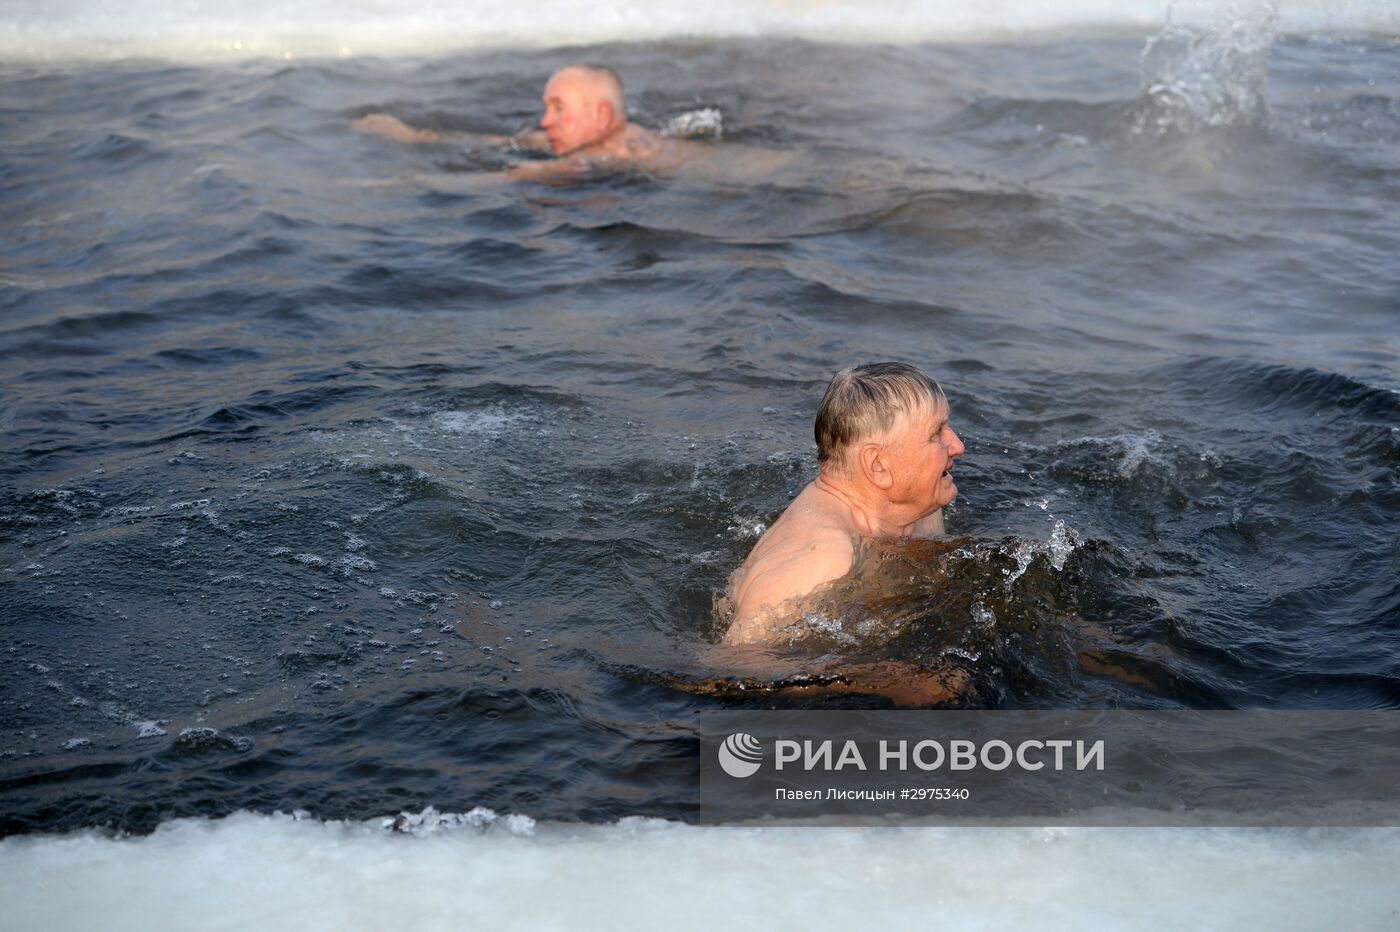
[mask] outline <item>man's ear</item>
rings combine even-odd
[[[866,479],[877,488],[888,489],[893,485],[893,477],[889,470],[882,448],[876,443],[866,443],[861,446],[858,452],[858,465]]]
[[[598,105],[598,113],[601,126],[612,127],[615,114],[610,102],[606,101],[600,101]]]

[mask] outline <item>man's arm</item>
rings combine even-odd
[[[532,130],[512,136],[459,132],[444,133],[429,129],[417,129],[388,114],[370,113],[354,121],[351,127],[354,131],[378,134],[408,144],[429,144],[445,141],[456,141],[469,142],[480,145],[507,146],[513,145],[519,148],[537,151],[549,151],[548,138],[542,130]]]
[[[859,664],[841,670],[836,679],[820,686],[801,687],[795,686],[775,691],[791,695],[852,694],[881,695],[900,707],[921,707],[948,703],[967,691],[970,679],[964,669],[946,664],[931,670],[898,661],[886,662]]]
[[[546,153],[552,152],[547,135],[543,130],[536,129],[519,133],[509,137],[498,137],[504,140],[503,145],[513,145],[517,148]]]
[[[370,113],[354,121],[351,126],[353,131],[378,134],[408,144],[428,144],[440,141],[441,135],[434,130],[417,129],[409,126],[397,118],[387,114]]]
[[[565,157],[543,161],[525,161],[514,164],[506,169],[506,174],[511,178],[518,181],[555,182],[563,182],[575,179],[587,171],[588,166],[571,157]]]

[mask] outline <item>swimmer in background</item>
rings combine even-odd
[[[815,423],[819,473],[761,537],[744,563],[731,575],[727,596],[733,607],[733,619],[724,639],[726,645],[783,645],[793,626],[802,624],[804,609],[818,603],[831,584],[851,574],[864,541],[940,536],[944,533],[942,510],[958,494],[950,469],[965,447],[949,423],[949,405],[941,387],[917,369],[903,363],[887,362],[852,367],[837,373],[824,394]],[[844,670],[840,691],[879,693],[908,706],[951,700],[966,683],[955,671],[926,671],[892,662]]]
[[[513,136],[471,135],[472,139],[493,145],[510,146],[552,153],[556,158],[541,162],[525,162],[509,167],[507,174],[519,180],[568,180],[592,172],[638,168],[651,171],[669,171],[708,148],[704,144],[667,138],[628,121],[622,82],[614,70],[600,65],[578,64],[561,68],[550,77],[543,94],[544,111],[539,129]],[[351,127],[357,131],[377,133],[409,144],[429,144],[443,141],[443,135],[433,130],[412,128],[389,114],[373,113],[357,119]]]

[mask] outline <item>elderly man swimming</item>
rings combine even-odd
[[[802,600],[852,571],[860,540],[936,535],[944,532],[942,510],[958,493],[951,474],[952,461],[964,453],[964,445],[950,425],[948,400],[939,385],[914,367],[902,363],[884,362],[844,369],[833,378],[821,402],[815,424],[819,473],[762,536],[743,565],[730,578],[730,592],[736,611],[725,639],[730,644],[762,644],[781,640],[783,629],[798,619]]]
[[[685,159],[688,148],[698,145],[668,139],[628,121],[622,82],[615,72],[603,66],[582,64],[564,67],[550,77],[543,94],[544,113],[540,121],[540,129],[513,137],[495,136],[473,137],[489,144],[510,144],[553,153],[557,158],[546,162],[528,162],[513,166],[508,172],[516,178],[541,180],[570,177],[591,169],[628,168],[666,169]],[[378,133],[407,143],[433,143],[441,141],[443,136],[434,130],[416,129],[387,114],[374,113],[362,117],[352,125],[358,131]]]

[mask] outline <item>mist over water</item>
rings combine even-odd
[[[1397,347],[1400,48],[1391,36],[1288,33],[1270,5],[1226,21],[1178,22],[1149,36],[1045,37],[1003,44],[834,45],[794,38],[625,42],[561,51],[482,50],[448,57],[180,64],[9,64],[0,69],[0,389],[0,595],[8,639],[0,658],[0,830],[8,834],[107,825],[143,832],[172,817],[303,808],[324,819],[483,806],[562,821],[693,815],[697,710],[794,703],[676,689],[725,677],[751,684],[837,669],[857,656],[958,664],[970,674],[969,707],[1393,708],[1400,702]],[[740,656],[722,646],[712,599],[758,536],[816,471],[810,425],[823,386],[841,365],[890,357],[916,363],[944,382],[966,448],[946,542],[889,548],[842,612],[819,615],[783,650]],[[503,155],[459,146],[409,148],[347,131],[355,116],[382,110],[436,129],[511,132],[535,121],[543,78],[573,59],[609,61],[627,79],[634,118],[652,127],[714,109],[724,126],[708,169],[669,178],[635,174],[552,188],[502,181]],[[756,171],[754,153],[789,153],[783,169]]]
[[[98,5],[75,0],[11,0],[0,14],[0,56],[9,61],[56,61],[149,58],[202,64],[264,58],[291,59],[454,54],[467,49],[541,49],[691,37],[718,39],[795,38],[827,42],[895,43],[952,42],[1018,39],[1051,33],[1079,36],[1110,34],[1141,36],[1164,26],[1215,29],[1252,18],[1263,7],[1290,33],[1317,35],[1352,34],[1394,35],[1400,27],[1400,12],[1387,0],[1156,0],[1000,0],[996,4],[972,5],[955,0],[869,0],[859,4],[821,0],[718,0],[701,6],[657,0],[580,4],[575,0],[536,0],[527,6],[461,4],[455,0],[420,0],[410,5],[391,5],[369,0],[302,0],[296,4],[259,0],[231,4],[207,0],[183,0],[179,5],[150,0],[114,0]]]

